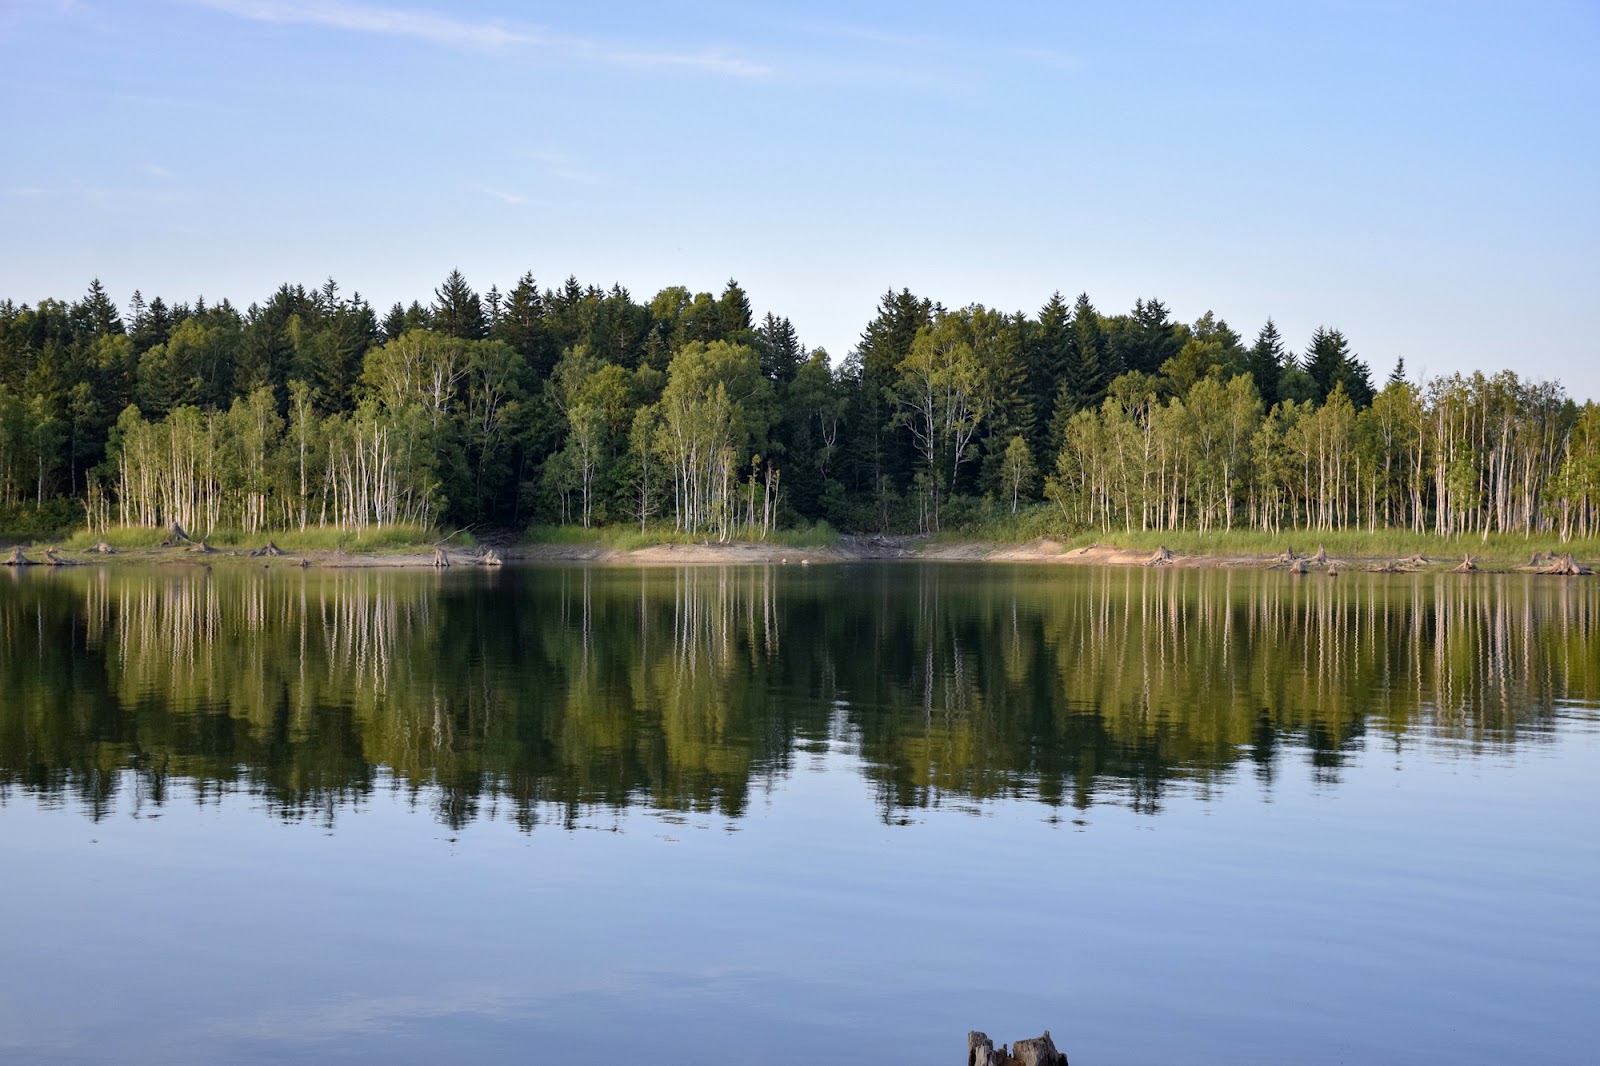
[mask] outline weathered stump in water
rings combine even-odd
[[[98,541],[92,550],[96,553],[103,554],[114,554],[114,549],[106,542],[103,539]]]
[[[1460,573],[1468,573],[1477,572],[1478,568],[1472,555],[1467,553],[1460,564],[1454,568],[1453,572]]]
[[[436,547],[434,551],[433,567],[441,569],[448,568],[450,564],[448,556],[441,547]]]
[[[52,567],[60,567],[72,565],[71,561],[59,556],[56,547],[52,546],[45,549],[44,554],[45,565]]]
[[[1295,559],[1289,567],[1289,573],[1297,575],[1302,575],[1308,573],[1308,566],[1306,561],[1302,559]]]
[[[176,547],[182,544],[191,542],[191,538],[178,522],[173,522],[170,527],[169,536],[161,542],[160,547]]]
[[[191,553],[204,554],[212,553],[213,549],[203,539],[198,542],[192,544],[184,550]]]
[[[1008,1050],[1004,1045],[996,1049],[987,1034],[976,1031],[969,1031],[967,1066],[1068,1066],[1067,1057],[1055,1047],[1050,1034],[1047,1029],[1041,1037],[1019,1040]]]
[[[14,567],[34,565],[32,560],[29,559],[24,555],[20,546],[14,546],[4,561],[3,565]]]
[[[1338,577],[1338,565],[1336,561],[1331,561],[1328,563],[1327,574],[1330,577]]]
[[[252,557],[270,557],[274,558],[282,556],[283,553],[270,538],[266,545],[259,549],[253,550],[247,554]]]
[[[490,567],[498,567],[503,565],[503,560],[494,549],[488,549],[483,555],[481,561],[483,566]]]
[[[1311,558],[1310,562],[1319,565],[1328,563],[1328,557],[1323,545],[1319,544],[1316,554]]]
[[[1175,557],[1172,552],[1163,545],[1158,548],[1146,562],[1146,566],[1156,566],[1167,565],[1174,561]]]
[[[1540,568],[1537,572],[1544,575],[1563,576],[1577,576],[1593,574],[1593,570],[1576,563],[1574,558],[1570,553],[1560,556],[1551,555],[1551,563],[1547,566]]]

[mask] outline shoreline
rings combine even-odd
[[[527,542],[453,549],[426,545],[366,553],[319,549],[300,552],[186,547],[116,549],[108,553],[40,547],[1,549],[0,566],[16,569],[103,565],[224,566],[244,565],[328,569],[490,569],[514,563],[573,563],[615,566],[818,565],[878,561],[949,562],[1188,569],[1285,570],[1299,574],[1512,573],[1555,576],[1590,575],[1588,561],[1560,552],[1560,544],[1539,550],[1530,539],[1525,563],[1510,562],[1503,554],[1479,559],[1456,544],[1438,544],[1439,554],[1416,553],[1402,557],[1373,553],[1324,554],[1319,544],[1315,553],[1296,554],[1288,548],[1275,554],[1231,550],[1225,542],[1206,552],[1154,550],[1097,542],[1075,547],[1046,537],[1021,545],[966,540],[934,543],[920,536],[844,536],[831,545],[803,548],[749,541],[657,544],[623,551],[595,542],[562,544]]]

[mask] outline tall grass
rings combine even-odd
[[[1046,536],[1072,549],[1094,544],[1144,551],[1162,546],[1183,554],[1226,556],[1276,555],[1291,547],[1300,554],[1313,554],[1320,544],[1335,558],[1403,558],[1418,554],[1443,561],[1471,554],[1478,560],[1502,565],[1525,564],[1535,551],[1571,553],[1582,559],[1600,559],[1600,538],[1576,539],[1563,544],[1555,534],[1492,534],[1485,540],[1481,534],[1446,536],[1390,528],[1330,530],[1285,530],[1280,533],[1263,532],[1255,527],[1213,530],[1203,533],[1193,530],[1146,531],[1114,529],[1108,532],[1066,528],[1058,508],[1040,504],[1020,509],[1017,513],[992,511],[930,537],[935,544],[987,543],[996,544],[1023,544]]]
[[[252,549],[264,546],[270,540],[286,553],[344,550],[350,552],[398,551],[430,546],[439,539],[439,534],[415,524],[402,523],[368,529],[359,535],[332,528],[316,528],[249,534],[234,530],[214,530],[206,536],[207,545],[222,549]],[[109,529],[102,534],[79,530],[66,539],[62,546],[74,550],[89,550],[102,540],[114,548],[127,551],[157,548],[168,535],[166,530],[120,526]],[[457,533],[450,543],[459,546],[472,546],[475,542],[469,533]]]
[[[642,531],[636,525],[617,525],[585,529],[577,526],[545,525],[530,525],[526,535],[529,542],[546,545],[590,545],[621,552],[667,544],[700,544],[710,541],[706,534],[690,534],[666,524],[650,524]],[[795,548],[820,548],[837,544],[840,535],[825,521],[818,521],[815,525],[800,529],[771,531],[763,538],[740,537],[735,540]]]
[[[1254,529],[1210,532],[1203,534],[1193,531],[1144,531],[1079,534],[1069,539],[1072,546],[1096,543],[1149,551],[1163,545],[1175,552],[1207,555],[1275,555],[1291,547],[1299,554],[1312,554],[1320,545],[1335,558],[1403,558],[1418,554],[1443,561],[1470,555],[1481,561],[1510,565],[1527,563],[1535,551],[1570,553],[1587,560],[1600,556],[1600,538],[1575,539],[1564,544],[1554,534],[1502,534],[1445,536],[1382,528],[1374,530],[1286,530],[1277,535]]]

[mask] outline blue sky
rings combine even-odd
[[[380,305],[427,296],[452,266],[482,290],[532,271],[543,282],[623,283],[640,299],[671,283],[714,292],[736,276],[760,312],[790,315],[805,342],[844,355],[888,288],[1034,313],[1053,291],[1088,291],[1101,311],[1126,311],[1137,297],[1159,297],[1184,321],[1212,308],[1249,338],[1270,314],[1299,349],[1317,325],[1340,327],[1381,378],[1403,354],[1412,373],[1501,368],[1561,379],[1577,397],[1600,397],[1600,347],[1591,321],[1600,302],[1600,4],[1588,3],[1012,4],[991,12],[972,4],[563,4],[170,0],[148,3],[0,1],[0,94],[8,115],[0,158],[0,297],[75,297],[98,275],[114,296],[259,300],[284,280],[316,284],[329,275]]]

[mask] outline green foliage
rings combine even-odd
[[[241,312],[228,303],[172,303],[134,293],[125,323],[98,282],[78,302],[0,303],[0,510],[67,500],[96,527],[129,522],[270,531],[326,527],[355,532],[396,521],[436,526],[670,522],[693,536],[728,538],[822,519],[852,531],[909,531],[969,522],[994,498],[1019,515],[1043,498],[1070,524],[1122,530],[1379,526],[1586,536],[1600,527],[1595,431],[1559,388],[1505,374],[1408,383],[1398,369],[1379,391],[1342,332],[1319,328],[1299,361],[1269,318],[1250,347],[1213,312],[1185,325],[1153,298],[1117,315],[1054,294],[1034,318],[973,304],[954,311],[904,289],[886,293],[855,350],[836,361],[804,346],[789,318],[756,314],[746,290],[731,279],[719,295],[673,286],[640,301],[619,285],[540,287],[530,274],[481,296],[454,270],[427,300],[396,304],[380,319],[358,294],[287,284]]]
[[[439,539],[436,533],[413,523],[400,523],[353,533],[331,528],[309,528],[305,530],[287,530],[270,534],[271,541],[288,554],[322,551],[373,552],[396,551],[407,552],[430,546]],[[139,551],[155,549],[162,543],[166,532],[138,526],[112,526],[96,532],[79,530],[64,539],[61,546],[69,550],[89,551],[102,541],[118,551]],[[237,529],[216,529],[206,534],[206,545],[220,551],[256,549],[264,545],[269,538],[258,532],[252,533]],[[458,533],[450,542],[459,547],[473,547],[476,542],[470,533]]]

